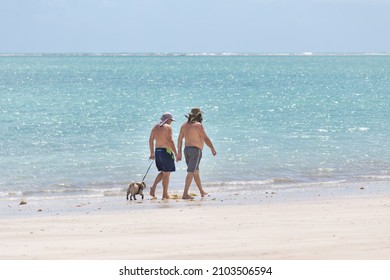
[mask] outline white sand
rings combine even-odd
[[[0,259],[390,259],[390,196],[384,195],[373,197],[345,198],[337,200],[327,200],[311,202],[297,202],[242,206],[199,206],[168,209],[151,209],[129,213],[92,214],[16,219],[2,219],[0,230]]]

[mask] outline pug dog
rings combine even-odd
[[[130,194],[130,199],[131,201],[134,197],[134,200],[136,200],[136,196],[137,194],[141,195],[142,199],[144,199],[143,191],[146,187],[146,184],[143,182],[138,183],[132,182],[131,182],[128,187],[126,199],[128,200]]]

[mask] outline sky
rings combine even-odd
[[[351,53],[356,52],[390,52],[390,0],[0,0],[0,53],[167,53],[256,53],[311,52]]]

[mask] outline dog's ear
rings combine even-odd
[[[141,184],[143,189],[147,188],[146,187],[146,185],[143,181]]]

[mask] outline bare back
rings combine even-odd
[[[187,123],[189,122],[182,124],[181,131],[182,134],[185,139],[185,146],[192,146],[200,148],[198,149],[203,149],[205,141],[204,141],[207,136],[201,123],[197,122],[193,123]]]
[[[155,139],[155,144],[156,148],[171,148],[172,144],[172,130],[170,125],[166,124],[162,126],[156,125],[153,129],[150,137]]]

